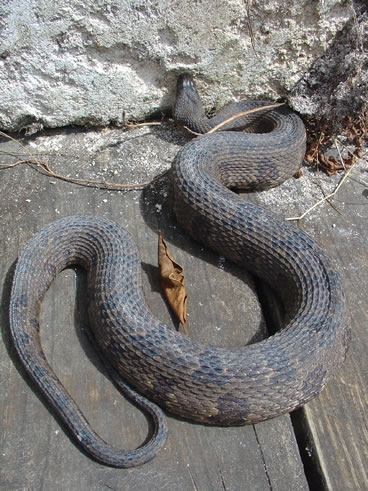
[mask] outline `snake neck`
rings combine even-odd
[[[174,118],[177,124],[188,127],[191,130],[197,133],[205,133],[211,129],[211,126],[205,114],[205,111],[201,99],[191,76],[184,72],[178,79],[177,85],[176,102],[173,111]]]
[[[306,137],[304,125],[298,117],[286,106],[274,107],[273,103],[269,101],[244,100],[228,104],[212,117],[208,118],[205,113],[202,101],[191,75],[187,73],[183,73],[178,79],[177,85],[176,102],[172,112],[176,123],[187,128],[192,131],[199,134],[204,134],[208,132],[219,125],[221,125],[221,131],[243,131],[250,133],[263,135],[269,133],[273,133],[282,131],[284,135],[288,135],[288,131],[284,131],[289,119],[297,133],[298,144],[301,148],[304,142],[304,154],[305,152],[305,141]]]

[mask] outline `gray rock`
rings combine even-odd
[[[303,114],[315,118],[324,120],[328,122],[332,131],[339,132],[344,123],[344,117],[357,114],[367,105],[368,81],[368,14],[366,10],[357,8],[356,13],[353,17],[336,36],[334,40],[322,57],[317,59],[310,70],[291,92],[288,99],[291,106]]]
[[[314,111],[324,114],[324,98],[332,75],[335,83],[328,93],[328,104],[332,106],[336,97],[344,104],[351,91],[351,81],[362,66],[363,30],[367,23],[352,0],[293,0],[287,3],[281,0],[218,1],[208,0],[184,2],[165,0],[100,0],[96,2],[73,0],[65,2],[15,0],[0,6],[1,31],[0,36],[0,127],[6,130],[19,130],[31,126],[31,132],[38,128],[71,125],[101,125],[121,123],[125,112],[127,118],[141,119],[155,111],[168,109],[173,102],[176,76],[183,71],[191,71],[195,76],[207,108],[217,108],[236,98],[278,98],[292,92],[291,103],[298,109],[309,114]],[[342,67],[350,55],[349,74],[344,77],[341,84],[336,83],[336,58]],[[364,93],[357,82],[354,89],[354,110],[359,107]],[[361,39],[353,32],[358,21],[362,32]],[[318,89],[309,88],[312,79],[317,81]],[[339,57],[341,42],[345,55]]]

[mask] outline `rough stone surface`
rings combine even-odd
[[[0,84],[1,88],[0,113],[0,128],[15,131],[33,124],[32,129],[70,125],[102,125],[122,122],[124,111],[127,117],[140,119],[155,111],[167,109],[173,102],[177,73],[188,70],[194,73],[207,107],[216,108],[235,98],[277,98],[293,91],[291,100],[294,106],[305,113],[318,111],[327,115],[336,98],[341,101],[340,108],[345,105],[346,93],[354,101],[353,110],[359,110],[364,87],[357,82],[364,69],[362,59],[365,48],[364,27],[368,23],[359,9],[360,3],[353,0],[292,0],[286,3],[282,0],[205,0],[186,2],[166,0],[100,0],[93,2],[78,0],[63,2],[14,0],[0,5]],[[346,71],[338,84],[339,67]]]
[[[356,5],[355,15],[336,36],[333,42],[322,57],[317,59],[312,68],[303,78],[292,91],[288,98],[290,104],[304,115],[325,119],[331,124],[334,131],[339,132],[345,115],[353,115],[360,112],[367,105],[368,81],[368,19],[367,4],[365,9]]]

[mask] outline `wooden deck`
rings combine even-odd
[[[130,231],[140,249],[147,300],[156,316],[170,325],[175,325],[159,290],[157,259],[157,229],[162,231],[172,253],[185,269],[188,294],[188,331],[193,339],[224,346],[237,346],[266,336],[266,327],[254,282],[247,274],[195,243],[180,230],[169,212],[164,178],[143,191],[126,192],[87,188],[44,175],[25,165],[0,170],[1,280],[2,295],[1,324],[3,341],[0,345],[1,365],[1,418],[0,488],[5,490],[22,489],[71,490],[222,490],[303,490],[310,489],[349,490],[368,489],[368,454],[367,403],[368,370],[367,293],[368,289],[367,166],[362,162],[353,170],[351,179],[346,180],[332,206],[325,202],[298,224],[313,236],[328,252],[342,275],[352,320],[352,346],[343,368],[320,396],[298,412],[256,425],[236,428],[218,428],[199,425],[168,416],[169,438],[165,447],[152,462],[136,469],[124,470],[109,468],[92,461],[77,449],[30,386],[10,345],[7,309],[14,262],[25,243],[42,225],[60,217],[78,213],[108,216]],[[116,390],[88,343],[84,278],[78,271],[68,270],[59,276],[46,295],[41,314],[41,336],[45,352],[56,373],[76,400],[96,431],[112,445],[128,449],[141,445],[150,429],[147,419]],[[51,167],[61,174],[114,182],[135,182],[149,179],[170,166],[172,159],[186,138],[171,127],[137,129],[124,133],[118,130],[90,131],[53,131],[22,140],[29,152],[47,159]],[[305,171],[302,179],[289,181],[278,189],[245,197],[256,201],[284,216],[299,214],[336,186],[340,177],[331,178]],[[0,162],[15,161],[8,153],[25,155],[26,150],[4,139],[0,143]]]

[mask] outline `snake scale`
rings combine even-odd
[[[50,405],[85,452],[101,463],[117,467],[133,467],[147,462],[155,456],[166,440],[167,427],[163,409],[185,418],[209,424],[236,425],[259,422],[298,408],[318,394],[344,360],[349,344],[350,334],[341,281],[323,250],[306,234],[269,211],[246,201],[227,188],[267,188],[278,184],[294,174],[301,164],[305,148],[305,130],[300,118],[285,106],[252,114],[234,122],[232,128],[197,137],[183,147],[173,163],[169,180],[171,203],[178,222],[190,235],[218,253],[239,264],[269,284],[279,295],[285,307],[285,326],[274,335],[253,345],[229,349],[200,344],[170,329],[154,318],[145,301],[142,287],[140,261],[135,244],[127,231],[105,217],[73,216],[60,219],[42,228],[26,245],[17,262],[10,301],[10,323],[11,335],[21,362]],[[52,370],[42,350],[39,333],[39,314],[42,300],[51,283],[60,271],[74,263],[87,269],[87,278],[91,331],[99,351],[116,383],[152,418],[154,429],[151,439],[136,450],[128,451],[112,448],[96,434]],[[178,80],[175,119],[197,131],[204,132],[232,114],[267,104],[263,102],[241,102],[230,105],[212,119],[206,118],[198,93],[190,76],[184,73]],[[244,127],[248,132],[234,131]]]

